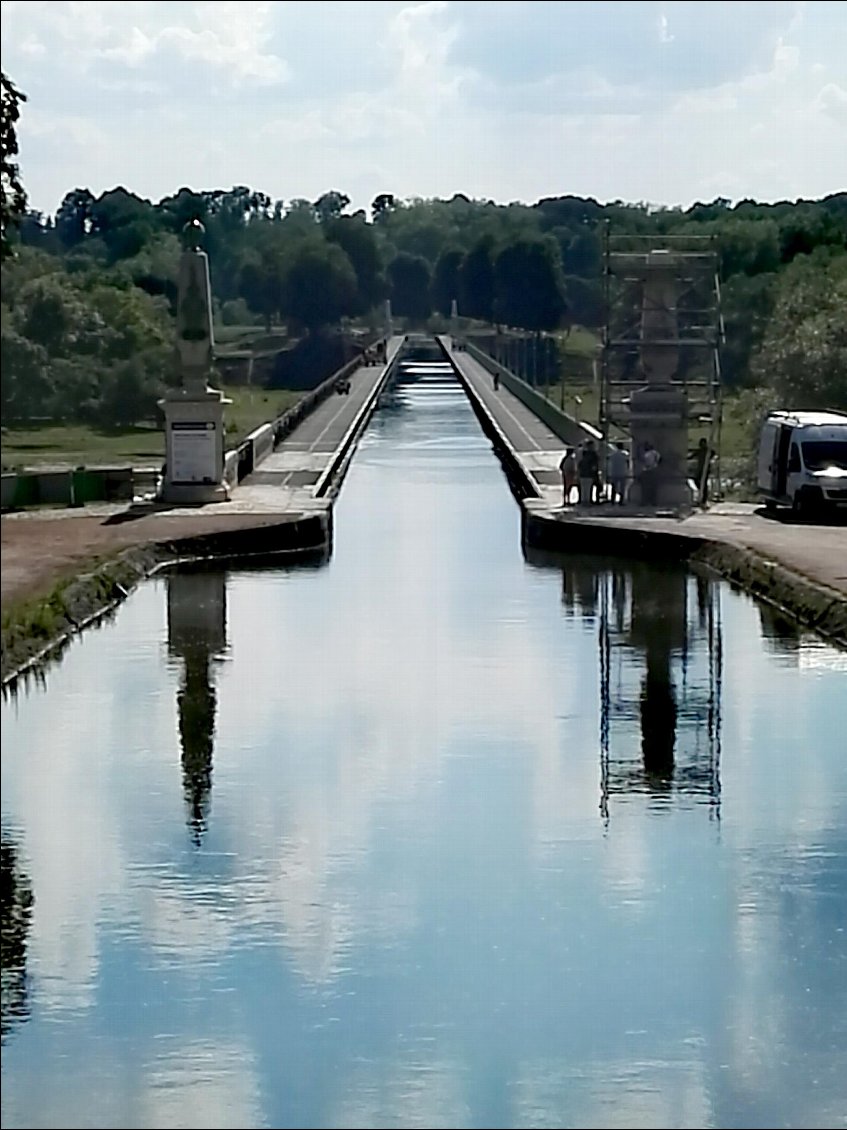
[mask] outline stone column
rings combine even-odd
[[[687,457],[688,435],[687,404],[684,392],[671,383],[679,364],[679,336],[677,308],[679,262],[672,252],[654,249],[646,257],[643,279],[640,360],[646,385],[633,393],[630,400],[630,411],[634,481],[631,499],[641,503],[640,458],[646,444],[651,444],[659,453],[661,458],[656,474],[656,505],[675,507],[691,501],[687,481]]]

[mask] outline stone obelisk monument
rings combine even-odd
[[[162,501],[180,503],[201,503],[226,500],[229,494],[224,481],[224,405],[228,403],[221,391],[210,387],[214,343],[208,257],[202,247],[204,228],[197,219],[185,226],[183,234],[184,247],[179,266],[177,309],[176,360],[181,378],[181,387],[168,392],[160,404],[165,415],[166,459],[161,494]]]

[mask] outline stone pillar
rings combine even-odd
[[[686,395],[671,383],[679,364],[679,335],[676,302],[678,291],[678,261],[671,251],[653,250],[647,255],[643,280],[640,359],[646,385],[632,393],[630,400],[630,414],[634,481],[630,498],[637,503],[643,502],[640,474],[643,468],[642,455],[648,443],[662,456],[655,475],[656,483],[656,506],[677,507],[691,501],[687,480],[688,418]]]
[[[168,393],[160,403],[165,416],[166,456],[161,495],[162,501],[196,503],[227,500],[228,492],[224,479],[224,405],[229,403],[220,391],[209,386],[214,346],[212,324],[208,258],[200,245],[204,233],[202,225],[195,219],[184,230],[185,246],[180,262],[178,285],[176,354],[181,378],[181,387]]]

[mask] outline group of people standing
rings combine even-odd
[[[657,506],[660,471],[661,454],[651,442],[647,441],[640,445],[635,460],[634,474],[629,452],[625,444],[619,441],[608,448],[604,480],[609,488],[605,491],[599,456],[594,440],[588,439],[577,448],[568,447],[560,463],[563,485],[563,504],[568,505],[574,501],[573,494],[576,489],[579,505],[586,505],[607,501],[617,505],[628,501],[630,483],[634,477],[637,482],[639,503],[645,506]],[[702,437],[696,448],[689,452],[694,497],[700,505],[705,505],[709,496],[709,476],[715,452]]]
[[[577,489],[579,505],[588,505],[601,502],[604,497],[604,486],[599,454],[594,441],[589,439],[577,448],[568,447],[560,463],[560,469],[563,481],[564,505],[569,505],[573,500],[573,492]],[[606,481],[608,485],[608,502],[620,505],[627,501],[632,470],[629,453],[624,443],[618,442],[609,448],[606,463]],[[646,505],[655,505],[657,478],[660,455],[653,445],[647,442],[643,446],[639,457],[640,469],[641,500]]]

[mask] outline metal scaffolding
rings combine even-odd
[[[630,397],[649,382],[642,366],[642,351],[646,346],[654,353],[665,348],[676,351],[679,360],[669,386],[684,395],[688,430],[706,431],[709,449],[713,452],[710,467],[711,495],[721,495],[720,457],[722,416],[720,349],[724,340],[717,252],[713,236],[613,236],[607,222],[604,235],[604,299],[605,311],[601,364],[600,421],[604,445],[623,434],[631,437]],[[667,252],[676,282],[674,305],[662,309],[645,306],[645,277],[653,252]]]

